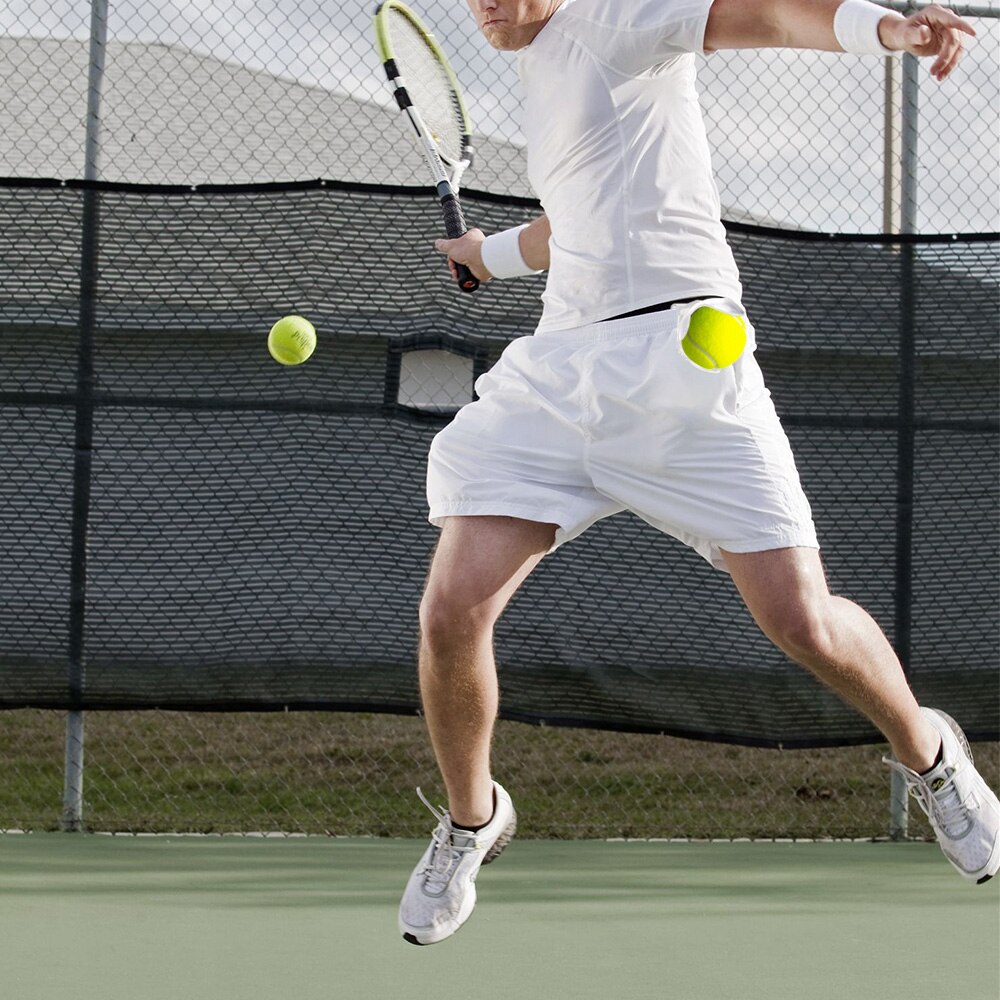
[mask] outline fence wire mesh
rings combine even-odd
[[[444,795],[420,719],[385,715],[325,713],[183,713],[177,712],[87,712],[86,828],[114,832],[275,833],[421,837],[427,834],[427,814],[412,790],[419,784],[432,799]],[[783,751],[757,749],[660,736],[532,726],[501,720],[495,739],[495,767],[517,798],[520,836],[563,838],[600,837],[731,839],[879,838],[889,835],[883,746]],[[5,763],[0,790],[0,829],[58,830],[65,721],[60,713],[37,710],[0,712],[0,754]],[[996,744],[972,744],[979,770],[994,788],[1000,776]],[[911,819],[910,836],[930,836],[922,814]]]
[[[98,143],[101,180],[132,185],[233,185],[313,180],[425,185],[424,165],[389,98],[371,41],[369,1],[181,4],[131,0],[109,8]],[[420,719],[354,714],[87,712],[86,825],[93,830],[239,830],[424,835],[427,822],[408,789],[437,782]],[[497,768],[517,791],[526,833],[540,836],[871,837],[887,831],[887,782],[877,747],[789,752],[685,741],[664,736],[530,727],[502,721],[496,745]],[[900,228],[901,88],[898,61],[787,52],[720,53],[699,63],[699,80],[725,219],[788,229],[875,233]],[[0,12],[0,177],[68,180],[83,176],[92,14],[88,4],[16,0]],[[957,74],[939,86],[921,71],[917,120],[918,232],[971,233],[998,229],[997,123],[1000,32],[992,3],[971,18],[979,34]],[[71,393],[74,386],[20,347],[27,329],[78,322],[78,218],[53,219],[41,230],[33,223],[45,191],[25,189],[6,225],[46,258],[47,275],[30,265],[7,273],[15,325],[0,325],[7,352],[0,390]],[[427,0],[419,9],[450,54],[469,98],[479,153],[466,188],[530,198],[519,126],[516,68],[477,38],[472,20],[448,0]],[[20,708],[0,713],[0,756],[11,763],[0,782],[0,828],[50,828],[58,824],[64,730],[62,713]],[[109,322],[133,328],[158,322],[157,282],[182,283],[198,210],[155,233],[159,261],[142,296],[102,300]],[[190,290],[192,315],[205,306],[193,289],[208,274],[207,302],[218,305],[218,285],[235,290],[240,302],[217,346],[237,345],[255,289],[227,253],[255,227],[220,234],[215,272],[200,271]],[[50,637],[35,650],[59,664],[66,654],[61,615],[43,587],[32,597],[30,577],[19,597],[17,627]],[[34,488],[54,505],[69,503],[65,472],[66,414],[50,410],[33,424],[51,448]],[[918,553],[916,584],[955,590],[967,585],[968,566],[936,565],[931,550]],[[192,372],[171,375],[169,366],[152,372],[153,392],[190,393]],[[932,465],[954,448],[948,431],[929,429],[920,444]],[[121,228],[121,273],[128,273],[133,248],[153,241],[153,231]],[[968,493],[988,520],[992,494],[963,459]],[[919,611],[928,628],[948,634],[947,610],[928,596]],[[316,258],[340,259],[337,228],[314,235]],[[994,595],[980,586],[966,610],[971,616],[995,614]],[[870,586],[865,565],[841,567],[844,590]],[[976,748],[987,780],[997,787],[995,743]],[[65,565],[66,550],[56,545],[32,556],[43,568]],[[787,353],[774,356],[793,373],[799,348],[790,316]],[[919,370],[920,391],[930,403],[940,383],[935,371]],[[871,509],[871,544],[875,548],[890,512]],[[261,253],[260,273],[288,266],[281,254]],[[878,431],[854,434],[860,463]],[[946,660],[951,652],[943,638],[927,647],[931,659]],[[14,406],[3,415],[15,437],[24,412]],[[951,402],[981,420],[981,407],[968,397]],[[258,321],[265,326],[274,304],[257,298]],[[166,485],[185,481],[179,466],[165,469]],[[101,626],[112,634],[122,623],[111,613]],[[772,292],[764,283],[755,293],[765,305]],[[972,555],[975,577],[989,557]]]
[[[99,137],[102,180],[157,184],[248,183],[326,179],[424,184],[422,162],[385,86],[371,38],[372,0],[184,3],[115,2],[108,12]],[[780,50],[718,53],[699,61],[700,87],[725,218],[824,231],[882,232],[887,181],[898,218],[902,85],[898,59],[875,58]],[[82,177],[88,80],[90,19],[87,3],[18,1],[0,10],[0,65],[4,66],[0,107],[0,176]],[[1000,92],[1000,6],[993,2],[966,10],[977,32],[958,71],[939,85],[920,67],[918,105],[919,232],[980,232],[997,230],[1000,193],[995,139]],[[470,104],[479,155],[464,185],[497,193],[528,195],[519,122],[520,102],[515,60],[486,46],[465,10],[448,0],[426,0],[418,9],[450,54]]]

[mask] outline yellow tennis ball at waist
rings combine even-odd
[[[307,360],[315,350],[317,340],[314,325],[304,318],[296,315],[290,315],[278,320],[269,331],[267,344],[269,352],[275,360],[284,365],[297,365]]]
[[[686,356],[695,364],[705,369],[714,370],[725,368],[735,362],[741,356],[746,344],[746,327],[743,319],[708,306],[701,306],[691,314],[687,332],[682,341],[682,348]]]

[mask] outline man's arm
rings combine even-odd
[[[834,30],[834,18],[842,0],[714,0],[709,12],[704,41],[705,50],[784,47],[838,52],[845,51]],[[956,65],[962,53],[962,34],[975,36],[974,29],[950,10],[930,5],[904,19],[888,9],[878,23],[878,40],[887,50],[908,52],[919,57],[937,56],[929,71],[938,80],[944,79]]]
[[[481,230],[473,228],[456,240],[440,239],[435,242],[435,250],[448,255],[450,265],[456,262],[464,264],[483,282],[491,280],[494,276],[483,262],[482,246],[487,238]],[[535,271],[547,270],[549,264],[549,240],[551,229],[546,215],[541,215],[517,233],[517,248],[526,270]]]

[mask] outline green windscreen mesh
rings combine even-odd
[[[457,292],[432,244],[440,224],[435,198],[422,190],[329,183],[190,189],[18,181],[0,185],[0,707],[418,710],[415,658],[418,602],[437,531],[425,521],[424,476],[427,446],[508,342],[535,327],[543,278],[496,282],[469,296]],[[997,739],[998,727],[997,446],[997,237],[911,239],[837,238],[732,225],[729,231],[759,343],[758,356],[793,446],[819,531],[831,587],[865,605],[895,642],[919,698],[959,718],[971,739]],[[875,740],[873,727],[770,645],[751,621],[728,579],[678,543],[625,514],[609,518],[541,563],[498,624],[503,716],[539,722],[653,731],[761,745],[820,746]],[[292,311],[309,317],[320,334],[315,356],[299,368],[277,366],[265,349],[270,323]],[[466,216],[488,232],[528,220],[538,209],[532,202],[466,193]]]

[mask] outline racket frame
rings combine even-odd
[[[468,231],[458,196],[462,176],[472,163],[474,152],[471,140],[471,124],[457,78],[447,58],[434,37],[415,13],[400,0],[384,0],[376,9],[374,18],[378,53],[398,107],[407,115],[416,133],[433,178],[445,225],[445,230],[449,239],[457,239]],[[392,9],[407,19],[418,33],[446,74],[461,117],[460,157],[456,160],[443,154],[410,96],[392,50],[391,38],[386,22],[386,14]],[[476,291],[480,282],[465,265],[454,262],[460,288],[466,292]]]

